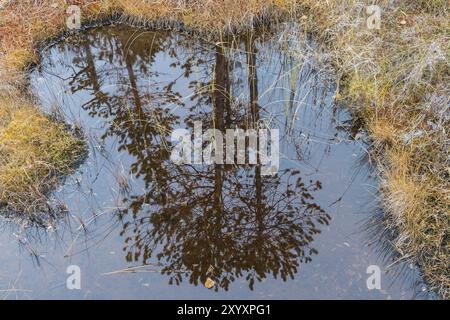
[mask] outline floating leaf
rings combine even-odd
[[[207,289],[210,289],[214,287],[215,285],[215,281],[208,277],[205,282],[204,284]]]

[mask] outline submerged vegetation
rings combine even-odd
[[[394,230],[397,235],[392,244],[404,257],[420,264],[427,282],[444,298],[450,298],[449,208],[449,142],[447,130],[450,124],[449,107],[448,20],[448,2],[444,0],[420,1],[376,1],[382,12],[380,30],[367,28],[367,7],[373,1],[261,0],[168,0],[150,1],[128,0],[79,0],[67,2],[81,7],[83,22],[112,18],[134,24],[157,26],[181,25],[189,29],[212,33],[239,32],[264,23],[277,23],[289,19],[299,23],[303,32],[293,32],[289,37],[301,43],[312,33],[322,48],[317,49],[317,58],[333,68],[339,88],[335,98],[349,105],[354,116],[363,122],[371,144],[371,159],[378,164],[386,214],[386,227]],[[71,172],[83,149],[83,144],[62,125],[41,114],[39,108],[27,94],[27,66],[38,61],[40,46],[48,39],[58,36],[66,28],[66,1],[44,0],[8,1],[0,13],[0,204],[11,210],[31,213],[45,203],[45,194],[57,184],[60,176]],[[292,49],[301,63],[304,58],[301,49],[297,51],[294,40]]]

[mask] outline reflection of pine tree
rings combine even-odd
[[[314,202],[313,193],[322,188],[319,182],[304,183],[298,171],[287,169],[274,176],[261,176],[261,165],[245,166],[219,165],[197,166],[193,165],[177,166],[170,161],[170,132],[180,124],[180,118],[165,106],[172,104],[184,105],[180,100],[180,94],[174,91],[177,79],[160,89],[157,83],[151,91],[139,79],[153,77],[151,66],[158,52],[168,52],[180,62],[172,67],[183,68],[185,79],[201,67],[204,79],[189,83],[191,88],[199,88],[192,98],[193,105],[184,123],[189,126],[198,120],[210,127],[222,130],[236,126],[243,128],[257,128],[259,120],[258,91],[258,76],[256,72],[256,50],[252,39],[246,39],[248,76],[247,83],[250,101],[246,111],[232,106],[230,73],[233,63],[226,54],[224,45],[216,46],[212,53],[202,48],[192,48],[189,38],[176,38],[164,33],[150,34],[146,37],[129,39],[128,32],[116,35],[104,34],[105,41],[92,41],[98,56],[94,57],[89,45],[84,46],[87,68],[72,80],[73,91],[90,88],[96,92],[90,102],[84,106],[92,116],[102,116],[112,123],[104,134],[119,136],[120,150],[126,151],[136,159],[130,171],[145,182],[146,190],[144,194],[132,194],[124,201],[128,208],[118,213],[122,222],[127,260],[145,263],[154,256],[164,264],[162,272],[169,276],[170,282],[180,283],[185,277],[193,284],[204,283],[208,277],[215,281],[217,289],[228,289],[231,282],[240,277],[245,277],[250,287],[270,274],[284,280],[295,275],[301,262],[310,262],[314,250],[311,246],[314,235],[320,232],[316,225],[328,223],[330,217]],[[105,59],[122,70],[115,79],[120,83],[113,91],[100,93],[102,84],[112,75],[108,71],[96,70],[94,60]],[[214,68],[207,70],[211,58],[214,62]],[[150,38],[153,45],[148,47]]]

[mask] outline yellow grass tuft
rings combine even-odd
[[[45,194],[52,189],[61,177],[73,171],[73,166],[83,153],[84,145],[80,140],[69,134],[63,125],[56,123],[47,117],[40,114],[35,106],[28,106],[22,105],[15,110],[9,106],[0,108],[0,115],[7,115],[2,119],[10,120],[7,124],[3,123],[0,129],[0,206],[7,210],[19,211],[32,214],[35,209],[36,200],[41,198],[45,199]]]

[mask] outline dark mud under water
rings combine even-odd
[[[54,193],[54,203],[67,208],[67,214],[59,220],[48,222],[47,228],[24,227],[3,219],[0,241],[0,295],[6,298],[165,298],[314,299],[321,298],[376,299],[428,297],[415,267],[402,264],[393,266],[376,233],[366,230],[378,208],[377,184],[366,161],[366,145],[352,138],[357,132],[348,113],[333,104],[334,85],[308,61],[301,64],[286,51],[287,42],[279,35],[248,35],[215,43],[178,33],[145,31],[123,26],[108,26],[90,30],[80,35],[72,36],[44,50],[42,62],[32,74],[32,86],[46,111],[82,128],[89,145],[89,155],[83,166]],[[171,133],[177,129],[192,129],[194,122],[201,122],[204,129],[279,129],[280,160],[278,174],[264,175],[262,165],[176,164],[170,158],[173,143]],[[81,290],[67,290],[67,267],[77,265],[81,271]],[[381,269],[381,289],[369,290],[367,269],[375,265]],[[204,287],[205,282],[214,286],[210,290]]]

